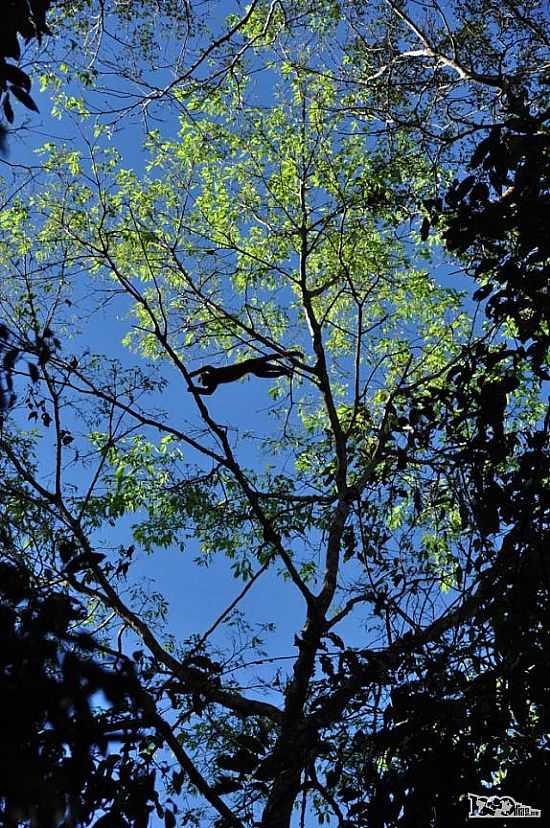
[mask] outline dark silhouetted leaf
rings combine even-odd
[[[30,377],[33,382],[37,382],[39,378],[39,371],[37,366],[33,363],[28,362],[30,363],[27,363],[28,368]]]
[[[29,109],[36,112],[40,112],[34,101],[28,93],[22,89],[15,86],[10,87],[10,92],[22,103]]]
[[[9,123],[13,123],[14,119],[14,114],[12,106],[7,94],[4,99],[3,106],[3,110],[6,118]]]
[[[31,81],[28,75],[18,67],[11,64],[5,64],[1,71],[6,79],[12,84],[16,86],[21,87],[27,92],[29,92],[31,87]]]
[[[485,299],[491,292],[494,287],[490,283],[483,286],[475,291],[472,297],[474,301],[481,301]]]

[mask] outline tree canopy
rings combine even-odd
[[[57,135],[2,162],[0,318],[5,383],[0,435],[3,493],[0,499],[1,617],[7,648],[1,690],[10,737],[4,746],[0,806],[9,828],[193,826],[391,828],[465,825],[473,795],[481,809],[548,808],[549,474],[549,132],[543,92],[548,55],[547,23],[536,0],[444,4],[261,0],[220,12],[215,3],[53,3],[46,37],[27,68],[50,101],[49,132]],[[227,378],[207,397],[192,379],[206,366]],[[247,374],[227,367],[266,357],[281,369]],[[196,569],[205,585],[200,613],[191,583]]]

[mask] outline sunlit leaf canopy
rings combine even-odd
[[[334,447],[324,433],[331,420],[310,369],[317,359],[311,344],[308,314],[318,319],[329,358],[334,411],[357,444],[351,481],[360,474],[391,394],[405,381],[409,384],[438,373],[458,352],[473,328],[456,289],[438,286],[430,272],[430,249],[418,241],[414,204],[430,191],[430,169],[410,139],[402,137],[390,154],[374,146],[356,119],[338,111],[333,83],[325,79],[305,82],[291,69],[280,79],[269,106],[254,107],[240,103],[243,85],[186,105],[194,117],[182,116],[175,140],[163,140],[159,129],[147,135],[145,175],[126,169],[119,153],[105,144],[100,130],[83,151],[48,145],[41,151],[44,172],[25,209],[20,203],[4,211],[5,243],[16,253],[30,251],[19,307],[23,326],[32,315],[27,285],[53,264],[62,278],[45,280],[46,297],[37,304],[56,311],[56,325],[71,324],[79,308],[72,293],[91,290],[105,297],[114,312],[126,315],[126,345],[156,366],[168,362],[175,370],[209,361],[223,362],[274,350],[303,349],[305,369],[297,371],[290,388],[284,378],[271,389],[275,422],[267,443],[268,456],[275,453],[286,466],[299,438],[306,441],[297,458],[294,488],[312,492],[326,475]],[[172,373],[191,419],[192,404],[182,377]],[[34,221],[13,232],[23,212]],[[135,467],[129,459],[127,476],[131,482]]]
[[[384,130],[406,126],[420,139],[446,143],[459,135],[465,136],[494,117],[504,94],[528,92],[530,101],[543,107],[545,97],[544,78],[548,67],[545,5],[538,0],[465,2],[398,3],[391,0],[370,2],[339,0],[253,0],[248,5],[234,0],[221,6],[213,1],[164,3],[149,2],[96,4],[89,0],[53,7],[48,25],[59,35],[55,46],[61,51],[64,72],[97,89],[112,123],[131,112],[159,116],[154,104],[183,106],[187,93],[199,90],[207,95],[230,74],[235,80],[247,75],[265,90],[271,84],[266,73],[276,61],[300,70],[305,80],[323,77],[336,83],[341,101],[360,116],[375,117]],[[52,63],[43,80],[59,74],[59,56]]]

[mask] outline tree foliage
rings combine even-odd
[[[22,185],[4,183],[0,301],[7,334],[20,344],[9,375],[18,397],[2,422],[0,447],[7,493],[2,520],[10,532],[6,567],[5,616],[13,640],[30,635],[45,692],[20,725],[25,761],[52,784],[39,823],[144,826],[157,817],[163,824],[277,827],[322,823],[346,828],[465,824],[468,792],[512,797],[545,810],[548,755],[548,457],[550,418],[543,394],[548,375],[548,134],[538,66],[546,36],[532,3],[418,6],[387,3],[255,2],[207,36],[193,4],[170,10],[157,29],[145,11],[140,54],[138,11],[126,10],[128,32],[117,78],[134,83],[146,124],[141,173],[124,158],[129,133],[114,129],[112,101],[99,82],[112,57],[97,48],[93,78],[67,62],[43,77],[58,117],[77,122],[79,139],[42,146],[40,171]],[[161,568],[166,555],[181,574],[181,603],[186,602],[185,576],[192,564],[210,576],[207,623],[173,629],[160,576],[153,592],[141,580],[143,561]],[[187,391],[198,367],[295,352],[288,373],[225,384],[206,397]],[[170,80],[146,81],[164,26],[174,15],[187,35]],[[57,31],[67,24],[88,36],[86,5],[75,5]],[[264,585],[282,614],[276,619],[250,598]],[[21,823],[37,816],[20,808],[15,788],[3,797]],[[226,604],[216,602],[218,571],[234,585]],[[60,337],[41,359],[39,339],[54,329]],[[63,79],[85,83],[80,100],[64,90]],[[125,13],[115,3],[101,31]],[[80,811],[70,796],[86,780]],[[456,286],[475,281],[473,300]],[[46,739],[54,755],[46,758],[37,739]],[[135,124],[125,103],[120,124]],[[82,760],[70,771],[73,747]],[[54,624],[53,605],[66,608]],[[167,123],[148,121],[164,110]],[[256,74],[270,83],[259,93]]]
[[[140,695],[132,663],[116,652],[112,653],[111,670],[104,665],[104,654],[90,635],[71,629],[86,613],[67,593],[36,585],[15,555],[3,551],[1,567],[2,679],[0,685],[2,708],[2,781],[0,785],[0,801],[6,825],[58,826],[75,817],[82,824],[88,824],[106,802],[111,802],[111,814],[123,824],[146,825],[155,799],[154,770],[144,775],[144,765],[133,761],[136,737],[134,732],[118,732],[114,718],[137,712],[138,723],[143,714],[134,701]],[[105,697],[104,709],[98,713],[95,698],[100,691]],[[111,751],[107,757],[108,745],[115,740],[120,744],[120,754]]]
[[[12,104],[13,97],[29,109],[37,111],[36,105],[30,94],[31,80],[27,72],[7,60],[19,61],[21,54],[19,36],[27,43],[35,37],[40,42],[43,35],[49,32],[46,22],[46,16],[51,0],[10,0],[5,4],[3,28],[0,38],[0,99],[3,117],[11,124],[15,120]],[[0,150],[5,149],[5,127],[1,124],[2,128],[0,135]]]

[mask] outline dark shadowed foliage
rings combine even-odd
[[[10,124],[14,122],[14,112],[12,103],[14,99],[23,104],[26,108],[37,111],[37,107],[30,94],[31,80],[27,72],[14,64],[21,58],[20,36],[27,43],[35,38],[40,42],[43,35],[49,33],[46,21],[46,14],[51,4],[51,0],[5,0],[2,9],[2,29],[0,33],[0,103],[3,115]],[[0,125],[2,129],[0,136],[0,149],[5,149],[6,131],[4,126]]]
[[[22,564],[14,562],[3,553],[0,565],[0,662],[0,712],[2,735],[0,754],[0,808],[7,827],[23,824],[38,828],[99,824],[94,820],[102,810],[108,812],[109,825],[145,827],[155,799],[154,772],[135,765],[133,755],[143,719],[136,701],[140,692],[132,662],[114,653],[109,657],[81,627],[86,613],[72,598],[54,589],[40,590]],[[132,716],[132,730],[125,729],[125,721]]]

